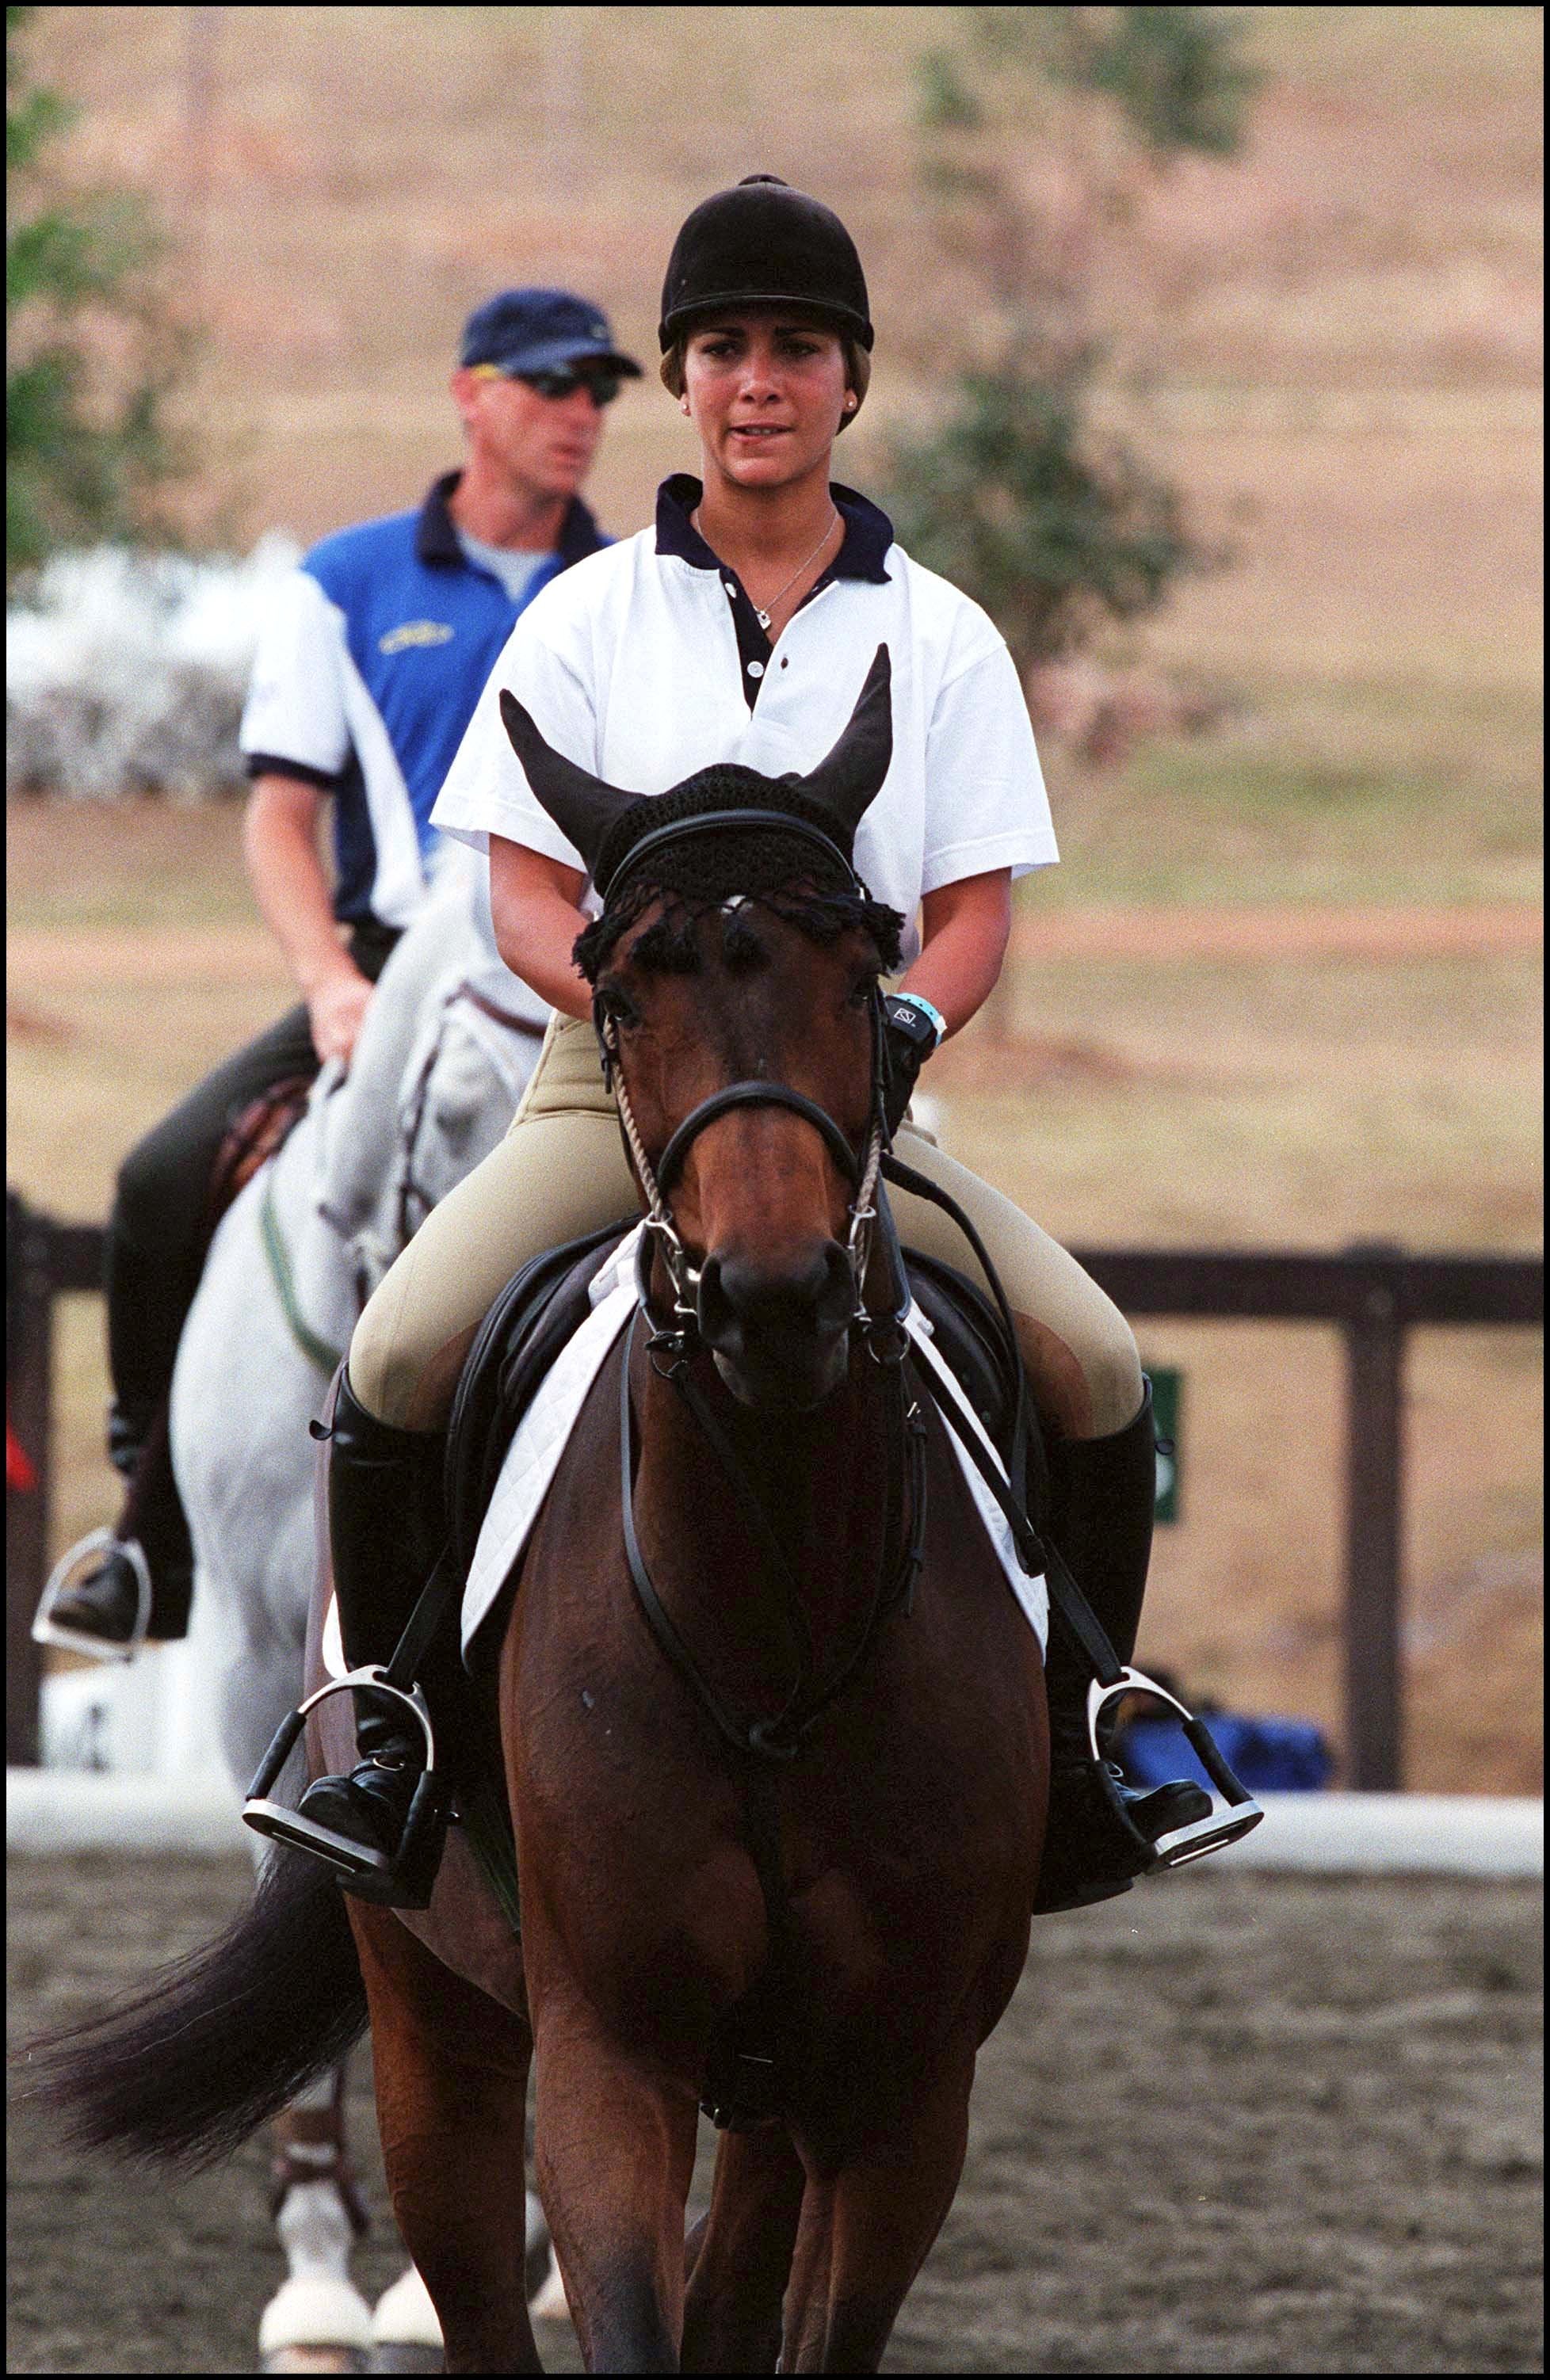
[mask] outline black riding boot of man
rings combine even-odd
[[[144,1633],[160,1642],[186,1634],[193,1584],[193,1552],[172,1466],[165,1398],[145,1415],[116,1402],[109,1420],[109,1458],[128,1485],[120,1515],[98,1560],[54,1599],[48,1614],[51,1626],[104,1646],[132,1646],[140,1629],[140,1572],[127,1548],[138,1547],[149,1572],[152,1599]]]
[[[1050,1532],[1121,1662],[1129,1665],[1134,1648],[1149,1566],[1155,1499],[1155,1439],[1149,1381],[1141,1410],[1127,1428],[1099,1439],[1053,1441],[1049,1447]],[[1051,1790],[1045,1847],[1034,1905],[1037,1913],[1087,1905],[1126,1891],[1142,1865],[1117,1822],[1093,1763],[1086,1717],[1091,1670],[1052,1612],[1045,1680],[1050,1721]],[[1131,1791],[1109,1770],[1130,1820],[1148,1842],[1211,1813],[1211,1797],[1197,1784],[1180,1779],[1140,1795]]]
[[[334,1580],[346,1661],[350,1669],[388,1664],[445,1543],[444,1433],[400,1430],[377,1419],[353,1396],[347,1373],[340,1378],[329,1443],[328,1503]],[[401,1847],[411,1802],[425,1767],[424,1740],[413,1718],[385,1701],[360,1692],[355,1696],[360,1762],[347,1776],[323,1777],[307,1789],[298,1814],[346,1840],[395,1860]]]

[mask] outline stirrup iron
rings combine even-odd
[[[384,1666],[372,1663],[324,1682],[282,1722],[252,1781],[241,1814],[243,1822],[266,1839],[309,1852],[339,1870],[342,1886],[365,1899],[389,1905],[425,1906],[438,1861],[439,1842],[446,1813],[442,1779],[436,1769],[433,1730],[424,1696],[417,1685],[406,1689],[391,1682]],[[348,1691],[366,1692],[395,1704],[413,1717],[425,1741],[425,1765],[414,1791],[399,1844],[391,1853],[359,1843],[269,1798],[311,1713],[330,1696]],[[424,1900],[407,1898],[424,1885]]]
[[[99,1527],[79,1540],[62,1556],[48,1577],[30,1632],[32,1642],[99,1659],[131,1662],[146,1642],[153,1604],[153,1586],[148,1561],[140,1546],[133,1539],[119,1539],[109,1526]],[[128,1639],[120,1641],[57,1625],[53,1619],[54,1609],[66,1590],[77,1583],[76,1573],[93,1557],[114,1549],[123,1554],[134,1572],[139,1594],[135,1626]]]
[[[1163,1834],[1146,1847],[1150,1857],[1143,1873],[1152,1874],[1184,1865],[1241,1839],[1262,1821],[1264,1811],[1231,1769],[1205,1724],[1175,1696],[1145,1673],[1128,1666],[1107,1686],[1094,1678],[1088,1689],[1087,1729],[1092,1762],[1115,1815],[1139,1843],[1144,1840],[1126,1812],[1099,1745],[1100,1722],[1105,1708],[1130,1694],[1140,1694],[1166,1704],[1179,1718],[1184,1734],[1225,1806],[1206,1816]]]

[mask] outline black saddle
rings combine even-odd
[[[480,1529],[511,1439],[553,1363],[590,1313],[589,1286],[604,1261],[638,1220],[631,1216],[544,1252],[521,1268],[496,1298],[475,1336],[458,1384],[449,1423],[445,1481],[452,1560],[458,1576],[466,1576],[471,1564]]]
[[[516,1274],[485,1316],[460,1376],[449,1424],[446,1491],[453,1562],[458,1576],[466,1576],[508,1444],[546,1374],[590,1311],[590,1281],[637,1219],[629,1218],[543,1253]],[[1017,1414],[1017,1354],[990,1300],[955,1268],[908,1248],[903,1257],[914,1299],[932,1326],[934,1342],[1009,1470],[1014,1469],[1011,1438]]]

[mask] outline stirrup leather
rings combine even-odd
[[[1127,1666],[1111,1684],[1093,1680],[1087,1692],[1087,1730],[1094,1771],[1114,1819],[1141,1855],[1137,1874],[1153,1874],[1187,1864],[1243,1838],[1263,1820],[1263,1810],[1234,1773],[1204,1724],[1174,1695],[1144,1673]],[[1100,1723],[1107,1707],[1130,1694],[1141,1694],[1167,1705],[1182,1722],[1182,1731],[1225,1805],[1150,1842],[1135,1826],[1099,1746]]]
[[[265,1838],[314,1855],[338,1870],[344,1888],[384,1906],[427,1906],[449,1815],[443,1779],[436,1768],[434,1734],[425,1698],[417,1685],[406,1689],[391,1682],[384,1666],[372,1664],[324,1682],[282,1722],[253,1779],[241,1815],[245,1824]],[[356,1841],[269,1797],[312,1711],[331,1695],[348,1691],[371,1693],[399,1706],[413,1718],[425,1740],[425,1761],[397,1849],[389,1853]]]
[[[48,1576],[30,1633],[34,1643],[98,1658],[131,1662],[146,1642],[153,1603],[152,1580],[146,1556],[137,1541],[118,1538],[111,1528],[104,1526],[92,1532],[66,1551]],[[135,1573],[139,1603],[134,1628],[128,1639],[117,1640],[58,1625],[53,1616],[60,1597],[78,1582],[77,1574],[92,1557],[115,1550],[124,1555]]]

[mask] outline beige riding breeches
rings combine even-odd
[[[379,1285],[358,1323],[348,1357],[351,1389],[371,1413],[398,1427],[428,1429],[443,1426],[470,1336],[508,1279],[533,1256],[634,1211],[640,1203],[590,1021],[555,1017],[512,1124],[502,1143],[433,1210]],[[1063,1436],[1098,1438],[1127,1427],[1141,1405],[1141,1376],[1132,1334],[1118,1310],[1068,1254],[1002,1195],[939,1150],[907,1122],[897,1135],[897,1155],[956,1198],[973,1220],[1006,1290],[1040,1410]],[[976,1260],[948,1217],[924,1201],[895,1189],[889,1194],[901,1240],[979,1280]]]

